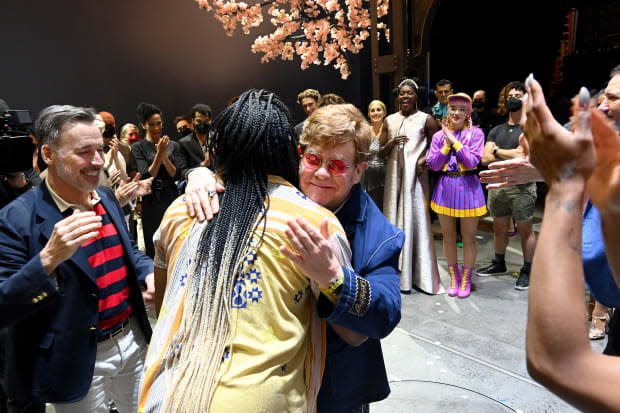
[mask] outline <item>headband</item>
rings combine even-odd
[[[398,87],[399,89],[406,84],[412,84],[414,88],[417,91],[419,89],[417,84],[414,80],[407,78],[406,78],[399,83]]]

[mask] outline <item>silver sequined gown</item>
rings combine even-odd
[[[390,222],[405,232],[405,240],[400,259],[401,291],[410,291],[414,285],[429,294],[439,294],[445,292],[440,280],[430,222],[428,203],[429,188],[427,171],[420,176],[416,176],[416,163],[426,152],[427,141],[424,132],[424,128],[428,115],[419,111],[407,117],[398,112],[387,117],[388,138],[404,134],[410,139],[403,145],[396,145],[392,151],[387,162],[383,212]]]
[[[368,160],[368,167],[362,176],[361,183],[362,187],[371,197],[380,210],[383,208],[383,201],[385,181],[386,171],[386,161],[377,154],[381,146],[378,138],[376,136],[372,141],[370,147],[370,157]]]

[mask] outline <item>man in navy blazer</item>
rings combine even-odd
[[[6,372],[6,390],[11,411],[28,412],[28,401],[53,402],[57,412],[107,411],[107,404],[112,398],[120,411],[136,411],[142,363],[151,333],[139,284],[147,284],[146,300],[154,294],[152,261],[141,252],[129,238],[122,210],[111,190],[98,186],[100,170],[103,166],[103,141],[92,110],[70,106],[51,106],[42,111],[35,125],[41,155],[48,166],[48,176],[42,184],[18,198],[0,211],[0,327],[9,327]]]

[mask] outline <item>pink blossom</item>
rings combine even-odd
[[[341,78],[346,79],[351,74],[347,57],[348,53],[359,53],[370,34],[370,15],[368,8],[370,0],[343,0],[318,0],[266,0],[250,5],[248,3],[229,0],[195,0],[199,7],[210,11],[214,8],[214,16],[222,25],[227,35],[231,36],[239,25],[244,34],[249,34],[252,28],[260,26],[263,22],[262,8],[266,7],[270,23],[276,28],[268,35],[256,37],[251,48],[252,53],[262,53],[261,62],[266,63],[278,57],[283,60],[293,60],[295,55],[300,56],[302,71],[312,64],[331,65],[340,72]],[[377,14],[380,19],[388,14],[390,0],[377,0]],[[382,30],[388,42],[390,33],[385,22],[378,22],[377,29]]]

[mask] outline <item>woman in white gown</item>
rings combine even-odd
[[[391,152],[386,167],[386,180],[384,196],[384,213],[390,222],[404,231],[406,237],[400,258],[401,280],[401,292],[410,292],[414,286],[429,294],[438,294],[446,292],[440,281],[433,238],[431,232],[428,205],[429,190],[426,166],[426,157],[433,134],[438,130],[437,124],[430,115],[417,110],[417,85],[412,79],[405,79],[398,86],[399,111],[385,118],[384,126],[389,139],[399,139],[403,143],[395,146]]]

